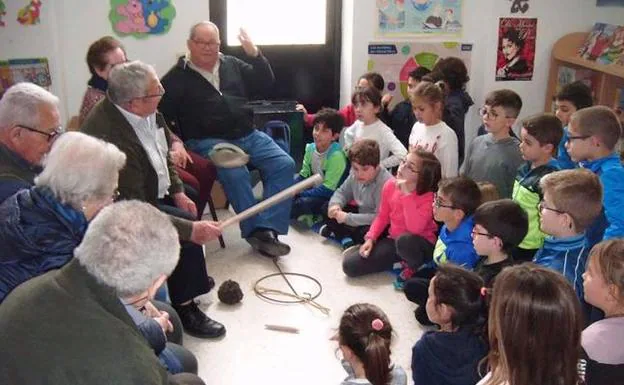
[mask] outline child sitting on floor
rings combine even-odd
[[[381,94],[377,89],[369,87],[355,92],[352,98],[356,114],[358,120],[344,131],[344,147],[346,151],[352,146],[355,141],[367,138],[376,140],[380,148],[380,163],[383,168],[392,168],[398,166],[407,153],[407,150],[396,137],[390,128],[379,119],[379,115],[381,110]]]
[[[596,322],[585,329],[582,333],[581,341],[587,365],[585,381],[589,385],[604,385],[613,384],[615,379],[624,379],[624,348],[622,344],[624,337],[624,240],[617,239],[599,243],[591,251],[587,271],[583,274],[585,301],[605,312],[605,319]]]
[[[582,300],[583,296],[582,274],[584,273],[590,247],[585,231],[601,213],[602,207],[602,188],[598,176],[585,169],[562,170],[545,176],[540,183],[544,196],[539,206],[540,210],[540,222],[541,230],[548,235],[545,239],[543,246],[535,255],[534,262],[557,271],[564,275],[574,287],[578,297]]]
[[[306,147],[301,171],[295,179],[295,183],[305,179],[315,174],[320,174],[323,178],[323,184],[302,191],[293,198],[291,212],[291,218],[295,219],[304,214],[322,214],[322,208],[328,201],[342,181],[347,165],[346,157],[340,145],[337,141],[343,126],[343,118],[333,109],[325,108],[318,112],[314,120],[314,127],[313,131],[314,143],[310,143]]]
[[[399,236],[408,233],[404,242],[409,242],[414,249],[432,249],[436,238],[437,226],[433,219],[432,206],[441,171],[439,161],[432,153],[421,150],[415,150],[410,152],[398,169],[397,178],[388,180],[383,187],[381,201],[378,213],[365,237],[366,241],[358,250],[354,250],[350,253],[344,253],[343,270],[347,276],[354,277],[391,269],[394,263],[398,261],[395,243]],[[388,236],[383,238],[385,231],[389,225]]]
[[[543,196],[539,183],[542,178],[558,169],[557,163],[554,157],[556,149],[562,135],[562,124],[554,115],[540,114],[524,120],[522,125],[520,149],[525,163],[519,167],[514,182],[512,199],[520,205],[528,215],[529,223],[529,229],[527,234],[520,244],[512,252],[514,260],[518,262],[532,261],[536,251],[543,245],[545,234],[539,229],[539,214],[538,205]]]
[[[325,218],[325,224],[318,230],[323,237],[333,237],[340,242],[345,251],[349,248],[355,246],[359,247],[364,241],[364,237],[374,219],[380,203],[382,189],[386,181],[393,178],[389,171],[379,166],[379,147],[376,141],[369,139],[363,139],[355,143],[350,149],[348,155],[351,165],[351,172],[345,181],[334,193],[323,211]]]
[[[428,317],[438,326],[439,330],[426,332],[414,346],[412,352],[412,374],[414,385],[473,385],[479,380],[478,369],[479,362],[487,355],[488,347],[485,331],[487,315],[486,297],[482,291],[483,281],[477,274],[451,264],[440,267],[428,286],[429,296],[425,306]]]
[[[425,290],[434,274],[437,266],[449,262],[472,269],[478,258],[473,246],[471,234],[474,225],[472,216],[481,202],[481,193],[476,183],[470,179],[463,177],[458,177],[442,180],[439,184],[438,190],[434,200],[433,212],[435,220],[443,223],[440,233],[434,248],[425,250],[414,249],[410,242],[404,242],[403,235],[397,239],[397,253],[402,260],[403,269],[395,281],[395,288],[400,290],[404,288],[405,281],[409,279],[416,273],[417,278],[426,278],[423,288]],[[410,298],[410,289],[405,293]]]
[[[407,378],[405,372],[400,366],[391,364],[390,358],[393,329],[386,314],[377,306],[365,303],[351,305],[342,315],[336,339],[338,340],[339,347],[344,357],[342,363],[349,376],[340,385],[407,385]]]

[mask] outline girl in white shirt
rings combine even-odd
[[[434,84],[426,81],[421,81],[410,95],[413,110],[417,120],[412,129],[409,139],[409,144],[410,148],[415,147],[431,152],[437,157],[441,164],[442,168],[442,177],[446,178],[458,176],[458,142],[456,134],[446,123],[441,120],[444,104],[444,92],[442,88],[443,83],[439,82]]]
[[[495,279],[489,313],[488,328],[490,348],[487,365],[490,372],[476,385],[578,385],[580,378],[577,365],[581,348],[581,333],[583,326],[583,315],[579,301],[573,288],[564,276],[553,270],[533,264],[526,263],[505,268]]]
[[[377,89],[368,87],[355,92],[352,97],[352,102],[355,108],[355,113],[358,120],[344,131],[344,147],[346,152],[355,141],[362,139],[372,139],[376,141],[380,148],[380,165],[385,168],[397,167],[407,154],[407,150],[394,134],[392,130],[378,118],[381,110],[381,92]]]

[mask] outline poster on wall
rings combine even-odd
[[[440,42],[432,43],[414,42],[396,43],[371,43],[368,47],[369,58],[368,63],[368,71],[375,71],[382,75],[386,84],[384,92],[393,96],[392,105],[408,98],[407,89],[408,74],[415,69],[422,66],[431,70],[440,59],[451,56],[457,57],[463,60],[470,73],[470,68],[472,49],[472,44],[453,42]]]
[[[18,22],[23,25],[32,25],[40,23],[40,17],[42,4],[40,0],[31,0],[27,5],[22,8],[18,10],[17,19]]]
[[[462,32],[462,6],[463,0],[376,0],[377,21],[377,36],[433,35],[460,36]]]
[[[176,15],[176,12],[171,0],[110,0],[111,8],[109,15],[109,19],[113,29],[118,35],[123,36],[131,35],[137,38],[144,38],[154,34],[165,34],[170,30],[172,22]]]
[[[11,86],[20,82],[31,82],[49,90],[51,83],[51,78],[47,58],[32,58],[28,59],[12,59],[5,61],[0,61],[0,96]]]
[[[499,25],[499,30],[496,69],[496,81],[528,81],[532,80],[534,65],[536,36],[537,18],[500,18]]]
[[[615,6],[624,7],[624,0],[597,0],[597,4],[595,4],[599,7],[606,6]]]

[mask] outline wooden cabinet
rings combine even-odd
[[[593,82],[592,87],[594,91],[594,103],[598,105],[604,105],[612,108],[616,103],[616,98],[617,90],[624,88],[624,66],[612,64],[610,65],[604,65],[591,61],[586,60],[580,57],[577,52],[584,42],[589,33],[581,32],[565,35],[556,42],[552,50],[550,71],[544,110],[547,112],[553,112],[553,99],[557,92],[559,69],[562,67],[567,67],[578,70],[590,70],[594,72],[592,78]]]

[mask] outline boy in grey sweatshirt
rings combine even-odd
[[[349,150],[348,156],[351,163],[351,173],[342,185],[335,191],[327,205],[327,210],[324,210],[325,216],[325,223],[320,229],[321,236],[333,237],[340,242],[344,249],[364,242],[364,236],[375,217],[381,198],[381,193],[384,183],[393,176],[384,168],[380,167],[379,145],[376,141],[369,139],[363,139],[354,143]]]
[[[490,182],[495,185],[501,198],[511,198],[516,172],[523,161],[519,146],[520,142],[517,138],[510,136],[510,131],[522,107],[522,101],[519,95],[511,90],[504,89],[491,92],[487,95],[484,106],[480,110],[484,125],[488,133],[485,135],[476,137],[469,146],[463,168],[463,175],[472,179],[476,182]]]

